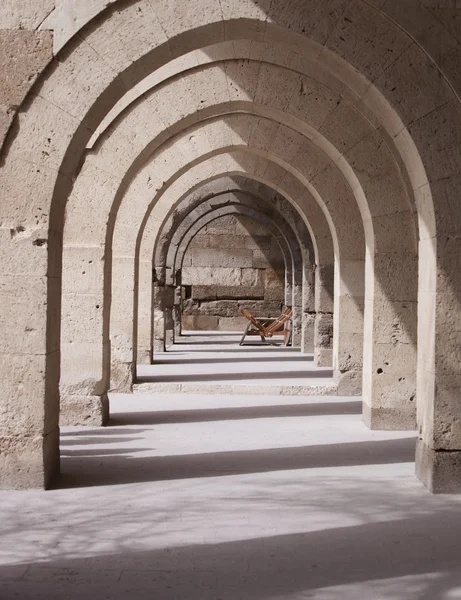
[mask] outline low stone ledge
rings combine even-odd
[[[173,383],[161,382],[144,383],[134,384],[133,391],[136,394],[169,393],[204,394],[205,395],[223,394],[240,395],[270,395],[293,396],[337,396],[337,386],[334,384],[306,386],[300,385],[257,385],[235,384],[207,384],[191,382],[189,383]]]

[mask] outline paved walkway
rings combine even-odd
[[[449,600],[461,598],[461,497],[433,497],[415,480],[413,460],[415,436],[413,432],[371,432],[361,422],[359,401],[341,397],[311,398],[269,396],[118,395],[111,398],[113,420],[108,428],[62,428],[62,475],[61,488],[46,492],[0,492],[0,600],[302,600]]]
[[[165,352],[156,354],[155,365],[138,365],[138,383],[135,387],[135,393],[154,392],[172,393],[179,392],[208,394],[223,393],[262,395],[268,394],[295,395],[329,395],[336,394],[337,387],[333,381],[331,368],[315,367],[312,355],[301,354],[299,348],[284,347],[277,337],[273,345],[262,344],[258,338],[248,338],[244,346],[238,346],[242,333],[225,334],[214,332],[188,332]]]

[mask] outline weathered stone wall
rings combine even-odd
[[[247,217],[228,215],[212,222],[203,228],[192,241],[185,255],[182,272],[183,294],[183,308],[182,323],[183,329],[218,330],[225,331],[242,330],[248,321],[239,312],[244,307],[257,316],[279,316],[284,300],[284,263],[281,251],[275,239],[266,228]]]

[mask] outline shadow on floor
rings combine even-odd
[[[345,443],[299,447],[177,455],[170,456],[136,457],[131,454],[146,451],[146,447],[131,449],[125,455],[122,449],[108,449],[107,456],[102,449],[73,452],[69,450],[62,460],[62,476],[56,487],[82,487],[112,485],[141,482],[174,480],[289,470],[349,466],[356,465],[388,464],[414,462],[416,437],[412,436],[407,438],[381,441]],[[118,456],[110,456],[116,452]]]
[[[226,358],[208,358],[208,357],[193,359],[187,359],[187,363],[184,359],[159,359],[155,358],[153,365],[164,365],[177,364],[181,365],[190,364],[224,364],[260,362],[278,362],[283,361],[292,362],[296,361],[309,362],[313,362],[313,356],[309,355],[300,355],[290,356],[286,358],[278,356],[277,357],[271,356],[266,357],[262,355],[255,357],[234,357],[234,356]]]
[[[242,347],[235,347],[210,349],[202,348],[202,344],[197,343],[195,348],[188,346],[186,351],[180,345],[168,346],[166,350],[167,353],[176,354],[188,354],[192,352],[200,352],[227,353],[225,354],[232,352],[241,353],[249,350]],[[301,352],[299,348],[284,347],[280,346],[277,347],[271,346],[256,345],[251,347],[251,352],[256,352],[262,356],[263,356],[267,353],[274,352],[284,352],[291,353],[298,352],[301,356]],[[278,357],[283,361],[284,357]],[[289,359],[291,361],[291,355]]]
[[[180,383],[207,382],[218,383],[221,381],[241,381],[245,384],[245,380],[271,380],[275,379],[288,380],[319,378],[324,378],[328,379],[333,377],[333,371],[329,369],[322,371],[313,370],[289,371],[261,372],[219,373],[215,372],[202,374],[193,373],[189,373],[174,375],[146,375],[137,377],[136,383],[150,383],[154,382],[171,383]]]
[[[318,402],[305,404],[252,406],[168,411],[134,412],[118,413],[111,419],[110,424],[118,426],[142,424],[147,425],[181,423],[194,423],[231,420],[239,420],[269,418],[299,417],[329,415],[360,415],[362,411],[362,401],[351,401],[349,402]]]
[[[130,537],[112,542],[111,551],[101,550],[90,554],[84,541],[85,533],[91,538],[93,531],[91,524],[83,525],[78,546],[40,563],[30,564],[20,581],[9,580],[10,566],[0,567],[0,595],[3,600],[39,600],[65,598],[69,600],[96,598],[151,600],[266,600],[273,599],[296,600],[312,598],[323,600],[381,599],[404,600],[439,600],[459,597],[461,582],[459,559],[461,552],[461,513],[452,507],[435,514],[415,513],[375,522],[325,528],[312,531],[211,543],[199,543],[140,550],[154,546],[153,524],[137,531],[138,548],[132,549],[134,542]],[[76,553],[83,554],[86,558],[75,558]]]

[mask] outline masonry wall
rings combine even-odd
[[[278,316],[284,303],[284,286],[285,270],[283,256],[275,239],[268,230],[248,217],[228,215],[212,222],[203,228],[192,241],[185,255],[182,274],[183,294],[182,325],[184,329],[215,330],[227,331],[242,330],[248,322],[240,313],[241,308],[246,308],[256,315],[265,317]]]

